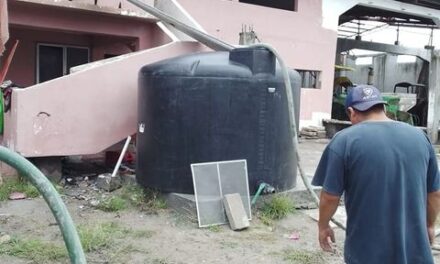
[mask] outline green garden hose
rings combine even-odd
[[[0,145],[0,160],[17,170],[19,174],[31,182],[38,190],[42,195],[50,208],[61,230],[69,256],[72,264],[83,264],[87,263],[77,231],[69,213],[58,193],[50,181],[44,176],[42,172],[26,159],[20,155]]]

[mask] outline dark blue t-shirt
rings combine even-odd
[[[440,180],[436,157],[431,144],[425,135],[421,130],[400,122],[388,121],[366,121],[339,132],[328,145],[323,154],[312,183],[317,186],[322,186],[325,191],[331,194],[341,196],[344,192],[347,215],[347,225],[345,247],[345,261],[350,264],[434,264],[427,233],[427,193],[440,190]]]

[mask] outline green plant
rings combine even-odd
[[[166,209],[167,207],[166,201],[162,198],[159,191],[152,189],[145,189],[138,185],[125,185],[120,191],[119,196],[123,199],[127,201],[133,206],[149,212],[156,212],[160,210]]]
[[[134,230],[127,228],[122,227],[116,223],[112,222],[108,223],[103,223],[95,225],[84,226],[84,225],[78,227],[78,231],[83,248],[85,252],[90,252],[108,248],[114,244],[114,240],[124,238],[128,236],[136,238],[149,238],[153,236],[154,232],[149,230]],[[127,251],[127,248],[123,249]]]
[[[122,237],[128,234],[130,230],[125,229],[120,227],[117,223],[103,223],[102,224],[91,226],[79,226],[78,230],[80,238],[83,248],[85,252],[90,252],[102,249],[103,248],[108,248],[112,243],[113,239]]]
[[[208,226],[207,229],[211,232],[218,233],[222,231],[222,230],[221,226],[217,225],[210,225],[212,226]]]
[[[125,185],[121,188],[120,193],[120,197],[125,200],[126,200],[132,205],[136,207],[141,207],[144,202],[145,197],[144,190],[143,188],[138,185],[130,184],[129,185]]]
[[[169,262],[165,259],[160,258],[159,260],[159,258],[155,258],[152,262],[154,264],[170,264],[170,262]]]
[[[118,196],[113,196],[104,199],[100,201],[98,205],[96,207],[101,210],[107,212],[115,212],[127,209],[128,206],[127,201],[122,198]]]
[[[289,197],[281,195],[276,195],[270,200],[264,203],[260,210],[260,218],[262,222],[266,224],[270,223],[274,220],[282,219],[289,214],[294,212],[295,208],[294,204]]]
[[[54,261],[62,259],[67,257],[67,252],[64,246],[49,242],[47,242],[37,239],[21,239],[15,238],[7,243],[1,244],[0,249],[0,255],[8,255],[31,260],[37,263],[47,263],[50,261]]]
[[[153,236],[154,232],[150,230],[132,230],[130,233],[131,236],[135,238],[149,238]]]
[[[320,264],[325,263],[324,258],[322,252],[318,251],[302,250],[287,250],[283,251],[284,260],[288,262],[288,263],[297,264]]]
[[[0,184],[0,201],[3,201],[8,199],[11,193],[15,192],[19,192],[23,193],[29,198],[34,198],[39,196],[40,194],[36,187],[35,187],[30,183],[21,178],[18,179],[10,180],[5,181],[1,186]]]
[[[168,207],[166,202],[164,198],[160,196],[160,192],[156,190],[152,189],[145,189],[144,192],[144,203],[142,206],[144,210],[155,212],[165,209]]]

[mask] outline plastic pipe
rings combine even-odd
[[[126,140],[123,148],[119,157],[116,165],[111,176],[111,177],[115,177],[117,172],[118,172],[120,166],[122,162],[124,156],[127,150],[129,144],[131,140],[131,136],[128,136]]]
[[[259,187],[251,202],[251,205],[254,205],[261,194],[261,193],[264,189],[266,187],[266,183],[261,183],[259,186]]]
[[[83,264],[87,263],[79,237],[74,224],[67,209],[53,185],[32,163],[20,155],[0,145],[0,161],[4,162],[17,170],[20,175],[21,175],[31,182],[38,190],[42,195],[52,212],[60,228],[72,264]]]
[[[197,29],[187,25],[172,17],[158,9],[143,2],[139,0],[126,0],[129,2],[152,15],[168,25],[169,25],[186,34],[191,37],[210,48],[214,50],[227,51],[234,49],[234,46],[227,43],[209,35]]]

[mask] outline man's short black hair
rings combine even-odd
[[[374,112],[378,112],[383,111],[385,112],[384,104],[378,104],[376,105],[375,105],[368,109],[364,111],[360,111],[355,109],[357,111],[363,113]]]

